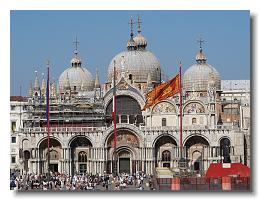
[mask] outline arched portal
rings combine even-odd
[[[137,100],[130,96],[122,95],[116,97],[116,111],[117,117],[116,115],[117,123],[123,123],[134,124],[138,126],[139,126],[140,123],[143,123],[143,118],[141,108]],[[106,109],[106,121],[108,125],[111,125],[112,121],[112,119],[113,101],[111,100],[108,105]]]
[[[24,163],[24,169],[26,173],[27,173],[29,169],[28,162],[31,156],[29,151],[27,150],[26,149],[23,153]]]
[[[111,133],[106,142],[107,152],[107,158],[106,171],[109,173],[113,172],[114,173],[134,173],[142,168],[140,159],[138,155],[139,155],[140,148],[139,150],[140,144],[138,136],[130,130],[125,129],[121,129],[117,131],[116,142],[116,150],[114,147],[114,137],[113,133]]]
[[[220,141],[220,153],[221,159],[223,156],[223,163],[231,163],[230,154],[230,140],[227,138],[222,138]]]
[[[186,158],[187,158],[189,162],[189,166],[193,171],[197,173],[202,172],[206,167],[207,169],[206,163],[204,163],[204,152],[208,152],[204,150],[209,147],[209,142],[204,138],[200,136],[193,136],[189,138],[186,141],[184,145],[186,150]]]
[[[91,154],[92,143],[91,142],[87,137],[83,136],[76,136],[71,140],[69,144],[70,146],[70,170],[72,175],[77,174],[84,174],[88,172],[91,172],[91,168],[90,164]]]
[[[62,150],[62,146],[60,142],[56,139],[54,138],[50,138],[49,142],[50,152],[50,160],[49,167],[48,164],[48,140],[46,137],[39,145],[39,160],[40,158],[39,169],[40,173],[44,173],[48,172],[48,167],[50,168],[50,171],[55,172],[59,172],[61,169],[61,162],[60,162]]]
[[[166,167],[171,168],[169,167],[174,167],[174,161],[172,160],[178,156],[176,155],[177,149],[177,143],[173,137],[169,135],[163,135],[157,139],[154,146],[155,146],[155,166],[158,167]]]

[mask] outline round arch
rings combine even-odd
[[[231,138],[228,136],[222,136],[222,137],[218,139],[218,145],[220,145],[222,140],[224,139],[228,139],[231,145]]]
[[[188,106],[193,104],[197,105],[195,104],[198,104],[202,107],[195,108],[197,107],[193,108],[189,108],[192,109],[195,109],[196,113],[198,110],[198,113],[204,113],[206,112],[206,108],[204,104],[202,104],[204,103],[198,100],[191,100],[187,102],[186,102],[184,106],[183,107],[183,113],[188,113],[184,111],[187,109],[188,109]]]
[[[162,134],[156,137],[153,142],[152,145],[153,148],[155,148],[155,145],[161,138],[167,136],[165,137],[170,137],[174,142],[175,145],[176,143],[176,147],[178,143],[177,142],[178,140],[172,135],[165,133],[167,134],[163,133],[165,134]]]
[[[200,141],[201,138],[204,143],[205,144],[209,146],[210,146],[210,142],[209,141],[205,136],[201,135],[193,135],[195,134],[191,135],[186,138],[185,139],[183,142],[184,145],[182,146],[187,146],[187,142],[190,142],[192,138],[196,140],[191,141],[193,142],[191,143],[195,143],[199,141]]]
[[[152,106],[151,111],[152,114],[156,114],[154,112],[154,110],[157,106],[161,104],[166,104],[164,103],[169,104],[173,107],[174,110],[173,113],[177,113],[178,111],[177,106],[172,102],[168,100],[164,100],[159,102],[158,102],[154,105]],[[165,110],[168,112],[171,113],[171,109],[169,108],[168,107],[169,110],[168,111],[166,110],[167,108],[166,106]]]
[[[58,138],[54,137],[50,137],[50,146],[56,145],[54,146],[60,146],[62,149],[63,144],[62,146],[62,143]],[[41,145],[46,145],[47,147],[47,143],[48,139],[49,138],[45,137],[43,138],[38,142],[37,147],[40,148],[43,146]]]
[[[77,135],[72,137],[71,137],[69,141],[67,146],[70,147],[71,147],[71,146],[73,142],[79,142],[80,144],[86,142],[86,144],[90,144],[91,147],[93,147],[93,141],[90,139],[91,138],[85,135]],[[83,140],[81,141],[78,140],[81,138],[83,138]]]
[[[137,130],[136,126],[130,124],[126,124],[122,125],[118,124],[117,127],[117,132],[120,131],[128,131],[135,135],[136,135],[137,139],[138,137],[139,142],[139,146],[142,146],[143,136],[142,138],[142,133],[138,128]],[[102,139],[102,143],[104,147],[107,147],[107,143],[109,138],[112,136],[113,136],[113,131],[114,131],[113,127],[109,127],[111,128],[108,128],[106,134],[105,133]]]
[[[58,138],[51,136],[50,135],[50,140],[54,141],[59,143],[61,147],[63,147],[62,143],[59,138]],[[43,144],[43,143],[46,139],[46,143],[48,139],[49,138],[45,137],[41,139],[40,139],[37,144],[37,147],[40,148],[40,145]]]

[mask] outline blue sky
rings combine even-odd
[[[100,70],[101,81],[104,83],[107,77],[107,67],[114,56],[118,53],[126,49],[126,43],[129,38],[130,30],[128,23],[131,15],[137,20],[137,13],[142,17],[142,34],[148,39],[148,49],[156,55],[160,62],[164,73],[170,77],[178,73],[178,61],[182,60],[184,72],[190,66],[195,63],[195,56],[199,49],[197,41],[201,36],[206,41],[203,47],[205,53],[207,57],[207,62],[215,67],[221,75],[221,79],[250,79],[250,11],[132,11],[11,11],[11,65],[10,69],[11,81],[11,95],[19,95],[19,87],[21,84],[23,95],[26,95],[29,87],[30,81],[34,82],[34,71],[37,70],[40,76],[42,72],[46,73],[45,63],[48,58],[52,64],[51,72],[53,79],[57,80],[59,76],[64,70],[70,66],[70,61],[73,55],[74,46],[73,42],[76,36],[80,42],[79,47],[79,54],[82,60],[83,64],[94,76],[96,68]],[[137,31],[137,26],[135,26],[135,34]]]

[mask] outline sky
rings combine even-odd
[[[78,51],[82,61],[82,65],[90,71],[95,78],[96,69],[99,70],[101,82],[104,83],[107,78],[107,72],[108,66],[114,56],[122,51],[126,50],[126,44],[130,36],[130,28],[128,23],[131,16],[137,21],[137,15],[140,15],[142,22],[141,26],[143,35],[148,39],[148,48],[159,60],[163,71],[169,78],[178,73],[178,64],[181,60],[183,67],[183,72],[196,62],[195,57],[199,49],[199,45],[197,41],[201,38],[205,41],[202,46],[207,58],[207,63],[215,67],[220,74],[222,80],[233,79],[250,79],[250,15],[249,11],[137,11],[132,10],[130,11],[11,11],[10,20],[11,44],[11,61],[10,72],[11,88],[10,95],[20,95],[20,85],[22,89],[22,95],[27,95],[30,82],[34,83],[35,75],[36,70],[41,81],[42,72],[46,74],[46,60],[50,60],[51,64],[51,75],[52,79],[57,81],[60,75],[66,68],[70,67],[70,61],[73,56],[75,45],[74,43],[76,36],[79,42]],[[134,33],[137,34],[137,24],[134,24]]]

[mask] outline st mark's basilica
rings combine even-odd
[[[142,110],[146,101],[146,94],[162,82],[162,68],[159,61],[148,47],[148,42],[141,30],[141,25],[139,19],[138,30],[135,35],[131,29],[130,37],[126,45],[126,49],[114,56],[108,66],[106,83],[101,83],[99,79],[99,71],[93,76],[81,61],[76,40],[76,46],[73,57],[67,67],[60,67],[61,73],[58,80],[50,82],[50,170],[56,172],[65,172],[69,174],[81,173],[119,173],[123,172],[130,173],[142,171],[148,174],[154,174],[157,168],[167,168],[173,171],[177,171],[180,158],[180,99],[178,94],[157,103],[146,110]],[[203,174],[208,168],[211,163],[224,162],[223,151],[224,147],[228,147],[228,162],[242,163],[250,167],[250,80],[221,80],[221,76],[218,72],[218,66],[208,64],[205,51],[200,44],[197,52],[186,52],[194,57],[194,61],[183,74],[182,79],[183,90],[182,94],[183,104],[183,154],[187,161],[189,171]],[[46,78],[40,76],[36,72],[34,84],[30,85],[27,97],[15,96],[10,96],[11,142],[11,170],[19,170],[23,172],[46,173],[48,169],[47,162],[48,151],[47,146],[46,101]],[[116,86],[116,119],[117,123],[116,150],[113,145],[112,99],[114,81]],[[114,79],[114,64],[116,75]]]

